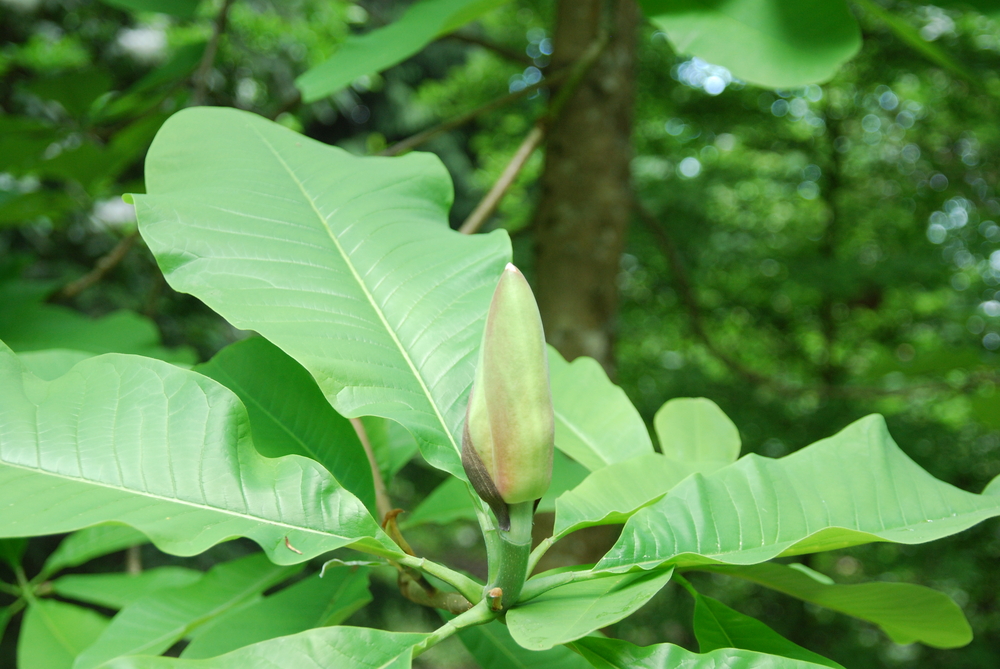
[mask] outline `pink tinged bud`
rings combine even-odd
[[[476,375],[467,411],[463,448],[463,463],[473,485],[482,498],[489,503],[503,526],[506,509],[501,513],[497,511],[497,501],[512,504],[536,500],[544,494],[550,484],[553,452],[554,422],[543,330],[536,302],[527,281],[516,267],[508,263],[496,288],[487,317]]]

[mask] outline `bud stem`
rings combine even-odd
[[[502,610],[507,610],[517,602],[527,576],[528,561],[531,548],[531,534],[534,511],[534,502],[530,501],[509,505],[510,519],[510,531],[497,530],[497,551],[490,557],[494,563],[490,565],[490,578],[485,590],[487,594],[496,587],[502,590]]]

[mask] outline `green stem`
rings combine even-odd
[[[36,601],[35,597],[34,588],[27,578],[23,569],[20,565],[14,566],[14,571],[21,592],[21,596],[25,598],[30,605]]]
[[[484,592],[489,593],[495,588],[502,589],[501,609],[506,610],[517,602],[527,577],[529,557],[531,550],[531,533],[534,510],[534,501],[509,505],[510,521],[510,531],[498,531],[499,543],[499,550],[494,563],[491,559],[489,583]]]
[[[556,542],[556,538],[550,536],[540,542],[538,546],[532,551],[529,557],[527,573],[530,575],[535,569],[541,559],[549,549]]]
[[[698,594],[689,581],[679,574],[680,573],[675,572],[671,578],[689,592],[693,598],[698,599]]]
[[[482,584],[475,580],[449,568],[427,559],[410,556],[395,559],[398,563],[427,573],[452,586],[470,601],[475,604],[483,598]]]
[[[21,593],[20,589],[16,586],[0,581],[0,592],[8,594],[15,597],[19,597]]]
[[[526,582],[519,601],[524,602],[534,598],[545,592],[554,588],[576,582],[614,575],[609,572],[597,572],[588,569],[580,570],[565,571],[532,579]]]
[[[414,646],[412,656],[416,657],[435,645],[451,636],[462,628],[488,623],[495,619],[497,614],[490,610],[487,600],[482,600],[472,608],[449,621],[429,635],[426,639]]]

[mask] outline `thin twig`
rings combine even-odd
[[[367,456],[372,473],[376,500],[376,509],[380,525],[393,509],[391,501],[371,444],[361,418],[351,418],[350,422],[354,428]]]
[[[135,545],[126,549],[125,559],[126,565],[126,573],[130,575],[137,575],[142,572],[141,545]]]
[[[607,32],[604,32],[590,45],[582,57],[572,65],[566,84],[560,88],[546,113],[537,121],[491,189],[461,226],[458,231],[465,234],[473,234],[478,231],[495,210],[529,158],[544,138],[546,130],[556,121],[570,98],[603,51],[608,42]]]
[[[445,36],[445,37],[482,47],[493,52],[502,57],[513,62],[524,65],[531,66],[535,65],[534,59],[526,54],[496,43],[486,38],[470,34],[466,32],[454,32]]]
[[[395,156],[405,153],[439,135],[465,125],[482,115],[503,107],[531,94],[540,89],[553,86],[565,79],[569,75],[569,70],[563,70],[523,89],[498,98],[486,104],[464,113],[457,115],[430,128],[400,141],[377,154],[383,156]]]
[[[536,124],[528,134],[499,178],[459,229],[462,234],[474,234],[489,218],[520,172],[524,165],[541,143],[544,136],[544,131],[541,124]]]
[[[97,260],[93,269],[81,277],[67,284],[57,291],[50,297],[50,301],[71,299],[99,281],[113,269],[123,260],[138,238],[138,230],[134,230],[124,237],[106,254]]]
[[[234,0],[224,0],[223,5],[215,20],[212,34],[194,77],[195,88],[192,98],[192,106],[199,106],[204,104],[207,92],[208,80],[218,49],[222,34],[226,31],[228,12]]]

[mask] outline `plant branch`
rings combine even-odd
[[[99,282],[126,257],[138,237],[138,230],[136,229],[125,236],[106,254],[97,260],[93,268],[83,276],[68,283],[56,292],[49,298],[49,302],[70,299],[75,297],[91,286]]]
[[[393,507],[372,446],[363,423],[360,418],[351,418],[350,421],[363,447],[369,462],[373,478],[374,489],[376,498],[376,509],[379,523],[382,524]]]
[[[0,581],[0,592],[16,597],[19,597],[21,594],[21,590],[16,586]]]
[[[486,104],[464,113],[455,116],[432,127],[402,140],[387,148],[378,154],[382,156],[394,156],[403,154],[439,135],[465,125],[482,115],[503,107],[529,95],[534,92],[543,88],[551,87],[568,77],[569,71],[563,70],[521,90],[500,97]]]
[[[452,586],[467,599],[474,604],[480,602],[483,598],[483,584],[467,576],[442,565],[427,559],[408,555],[402,558],[393,559],[400,564],[426,573]]]
[[[567,103],[608,43],[608,35],[603,31],[600,36],[590,45],[585,53],[570,68],[567,82],[559,89],[548,110],[534,125],[501,175],[484,198],[461,226],[458,230],[464,234],[473,234],[478,231],[495,210],[529,158],[542,141],[547,128],[556,121]]]
[[[506,59],[522,65],[531,66],[535,64],[533,59],[526,54],[505,46],[483,37],[470,34],[466,32],[456,31],[445,36],[445,38],[453,39],[481,47],[493,52]]]
[[[552,545],[556,542],[556,538],[551,536],[542,540],[532,551],[529,557],[527,571],[529,576],[537,566],[539,562]]]
[[[487,600],[482,600],[476,606],[448,621],[413,648],[412,656],[416,657],[435,645],[448,638],[458,631],[464,628],[484,624],[490,622],[496,618],[497,614],[490,610]]]
[[[207,92],[208,81],[217,53],[220,40],[226,29],[228,17],[228,12],[234,0],[224,0],[223,5],[215,19],[212,34],[194,77],[195,88],[192,97],[192,106],[204,105]]]
[[[671,578],[689,592],[693,598],[697,599],[698,595],[697,591],[694,588],[687,579],[680,574],[675,572]]]

